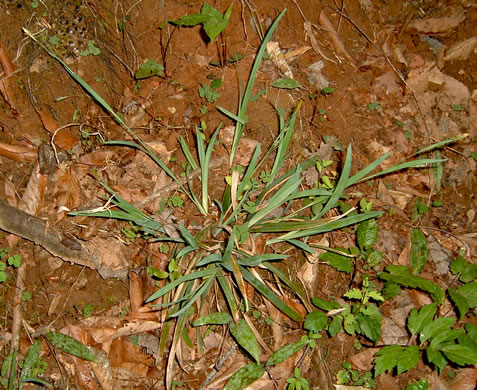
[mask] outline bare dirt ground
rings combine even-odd
[[[0,249],[10,249],[3,262],[11,255],[20,254],[22,267],[5,266],[6,280],[0,283],[1,361],[17,346],[20,360],[34,341],[49,329],[67,334],[96,350],[101,362],[93,364],[57,351],[44,341],[41,345],[42,361],[48,363],[39,375],[56,388],[165,389],[165,369],[172,373],[168,388],[222,389],[231,374],[251,361],[220,325],[207,331],[212,335],[198,347],[195,327],[187,326],[172,366],[166,368],[172,333],[164,341],[164,312],[153,310],[143,303],[158,287],[147,271],[148,266],[167,271],[173,250],[147,240],[129,223],[110,218],[72,217],[68,212],[104,206],[109,196],[99,182],[107,183],[122,197],[151,215],[161,215],[173,229],[180,223],[193,230],[206,226],[208,222],[178,190],[161,193],[155,200],[148,199],[172,181],[148,156],[133,148],[103,145],[103,141],[132,139],[66,71],[64,67],[22,31],[25,27],[90,85],[161,158],[178,177],[184,172],[185,157],[177,139],[182,136],[194,151],[196,126],[202,126],[207,140],[220,123],[232,127],[235,123],[216,109],[218,105],[235,113],[264,33],[283,9],[288,8],[271,40],[279,46],[280,60],[267,56],[257,73],[240,155],[245,166],[258,140],[268,148],[280,129],[276,106],[283,107],[286,119],[300,104],[285,171],[316,153],[333,163],[325,170],[331,179],[340,177],[347,145],[352,145],[353,173],[390,151],[385,168],[436,142],[455,137],[459,140],[438,150],[445,162],[440,176],[430,168],[405,170],[358,185],[347,192],[347,202],[356,206],[363,197],[373,202],[373,210],[384,211],[375,248],[384,254],[379,266],[343,274],[322,261],[313,263],[295,248],[281,267],[290,278],[305,287],[307,297],[340,298],[353,287],[360,287],[363,271],[382,289],[376,274],[390,264],[409,265],[412,228],[419,228],[427,238],[428,259],[420,275],[445,289],[462,285],[448,267],[459,254],[469,263],[477,263],[476,173],[477,107],[477,5],[471,0],[411,2],[369,0],[353,1],[235,1],[227,28],[215,42],[209,42],[202,26],[180,28],[164,22],[199,13],[202,3],[183,1],[33,1],[1,0],[0,5],[0,169],[0,196],[7,204],[40,218],[46,230],[53,228],[62,235],[49,245],[29,232],[34,222],[21,220],[13,227],[12,219],[27,217],[1,206]],[[415,288],[404,289],[402,294],[380,305],[383,316],[380,341],[376,344],[361,335],[342,332],[331,338],[324,331],[315,348],[299,352],[249,388],[284,388],[296,366],[314,389],[333,389],[343,362],[349,362],[361,373],[373,370],[373,355],[385,345],[414,343],[405,327],[409,310],[430,303],[429,296]],[[440,375],[424,356],[414,368],[398,376],[395,370],[376,377],[377,389],[400,389],[426,377],[434,389],[473,389],[477,376],[474,366],[449,364]],[[249,298],[261,316],[249,316],[263,341],[262,356],[305,335],[302,324],[287,318],[257,294]],[[229,169],[226,137],[222,133],[213,157],[222,163],[210,170],[210,200],[222,198]],[[352,227],[310,239],[332,248],[356,246]],[[456,314],[452,301],[446,298],[438,313],[458,318],[457,328],[476,323],[473,305],[464,317]],[[163,74],[137,81],[135,73],[149,58],[164,66]],[[304,315],[311,307],[280,286],[281,297]],[[271,83],[288,72],[302,87],[291,89],[272,88]],[[216,99],[199,95],[199,88],[220,79]],[[215,311],[223,298],[219,295],[218,302],[202,302],[202,314]],[[307,176],[302,184],[311,188],[319,177],[317,170]],[[230,5],[229,1],[219,0],[209,3],[222,13]],[[214,367],[220,369],[209,384],[202,385]],[[219,360],[233,348],[225,362]]]

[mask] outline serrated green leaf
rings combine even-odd
[[[379,277],[385,280],[394,282],[402,285],[406,287],[411,287],[421,289],[430,293],[435,302],[439,304],[443,302],[445,297],[444,292],[440,286],[435,283],[412,274],[406,266],[398,265],[390,265],[385,268],[388,273],[384,272],[379,273]]]
[[[409,384],[406,388],[406,390],[428,390],[428,382],[427,378],[424,378],[417,382]]]
[[[218,325],[223,325],[228,323],[233,320],[229,313],[225,312],[217,312],[205,316],[193,321],[192,325],[195,326],[209,325],[213,324]]]
[[[444,331],[448,329],[453,325],[456,320],[456,317],[439,317],[434,320],[424,326],[424,327],[420,333],[420,342],[423,343],[429,339],[433,338],[435,336],[439,333]]]
[[[342,322],[343,320],[341,316],[335,316],[332,320],[328,327],[328,331],[331,337],[335,337],[342,329],[343,327]]]
[[[85,360],[96,362],[98,362],[98,359],[95,354],[91,352],[89,348],[75,339],[71,337],[61,333],[53,332],[47,332],[46,337],[51,344],[55,347],[67,353]]]
[[[20,382],[22,382],[27,378],[32,376],[33,371],[40,359],[41,345],[41,340],[37,340],[28,350],[24,360],[22,372],[21,373]]]
[[[430,344],[430,347],[436,349],[440,349],[439,346],[453,340],[458,338],[460,335],[465,334],[465,333],[464,329],[450,329],[440,332],[433,337]]]
[[[356,299],[361,300],[363,296],[363,294],[360,289],[354,288],[345,293],[343,296],[350,299]]]
[[[320,331],[326,327],[328,323],[328,317],[323,312],[319,311],[315,311],[308,313],[305,318],[305,321],[303,327],[308,330],[315,332],[319,332]]]
[[[441,352],[432,348],[428,347],[426,350],[426,355],[429,362],[435,365],[438,369],[439,374],[443,372],[444,369],[447,365],[448,361]]]
[[[378,236],[378,225],[376,219],[370,219],[359,223],[357,231],[357,239],[359,247],[363,250],[367,249],[372,247],[376,241]]]
[[[477,278],[477,265],[472,263],[468,262],[460,256],[450,263],[450,269],[452,273],[456,274],[460,274],[459,280],[465,283],[469,282]]]
[[[232,375],[232,376],[225,386],[223,390],[239,390],[244,388],[251,384],[262,377],[265,372],[265,368],[261,364],[257,363],[250,363],[242,368]]]
[[[325,300],[317,297],[313,297],[315,298],[312,298],[312,303],[317,307],[323,310],[328,311],[340,308],[340,306],[337,302],[333,301]]]
[[[336,269],[348,273],[352,273],[353,269],[353,264],[351,258],[344,256],[338,254],[333,252],[326,252],[319,256],[319,259],[326,262],[331,266]]]
[[[371,316],[365,315],[362,313],[358,313],[354,316],[359,327],[359,332],[367,337],[376,343],[378,343],[381,333],[382,316],[377,316],[375,315]]]
[[[288,344],[280,348],[272,354],[266,363],[266,366],[275,365],[283,362],[289,358],[297,352],[304,346],[307,344],[308,340],[306,338],[297,342]]]
[[[375,300],[376,301],[384,301],[384,299],[381,293],[377,291],[370,291],[367,295],[368,297]]]
[[[460,319],[462,319],[465,315],[470,309],[469,305],[466,299],[466,298],[459,294],[456,290],[449,288],[448,293],[450,297],[456,306],[459,312]]]
[[[477,324],[467,323],[465,325],[465,330],[466,330],[469,337],[476,343],[477,343]]]
[[[241,346],[259,363],[259,349],[258,345],[257,340],[252,330],[249,326],[244,319],[239,319],[238,325],[232,324],[230,327],[230,331],[239,344]]]
[[[433,303],[433,304],[424,305],[418,312],[416,308],[413,308],[410,313],[408,319],[408,328],[412,335],[415,335],[422,331],[425,325],[429,323],[432,319],[436,313],[437,309],[437,304]]]
[[[470,308],[473,308],[477,306],[477,282],[471,282],[473,283],[468,283],[458,288],[456,292],[465,298]]]
[[[412,346],[405,347],[402,353],[399,355],[397,367],[397,371],[398,375],[415,367],[416,367],[420,357],[419,347],[416,345],[410,345]]]
[[[427,240],[425,236],[421,230],[414,227],[411,231],[411,247],[410,262],[411,268],[414,274],[419,274],[422,269],[427,261],[428,255]]]
[[[374,361],[375,365],[375,377],[376,377],[385,372],[390,371],[398,364],[398,360],[403,350],[403,347],[398,345],[393,345],[384,347],[376,353],[376,357]]]
[[[272,87],[282,89],[290,89],[299,88],[303,85],[294,79],[288,78],[279,78],[281,79],[274,80],[272,83]]]
[[[463,345],[457,344],[447,345],[440,348],[439,349],[449,360],[459,365],[473,365],[477,364],[477,349],[470,346]]]

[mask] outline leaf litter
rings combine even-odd
[[[355,187],[346,196],[354,206],[364,197],[374,203],[375,210],[386,210],[387,216],[379,219],[379,234],[388,237],[375,243],[384,254],[382,265],[364,271],[375,275],[395,263],[412,268],[422,278],[454,289],[473,309],[472,284],[462,289],[447,265],[459,255],[475,265],[475,158],[475,92],[469,70],[475,62],[475,45],[470,20],[475,20],[470,7],[459,3],[448,9],[419,8],[409,22],[402,18],[408,9],[369,2],[368,7],[346,6],[346,15],[372,35],[373,26],[389,27],[381,15],[387,15],[401,27],[388,30],[388,38],[378,34],[378,43],[403,73],[420,106],[416,105],[394,70],[389,68],[381,55],[335,10],[327,7],[317,16],[308,5],[299,3],[300,8],[287,10],[293,26],[306,26],[300,35],[281,23],[274,40],[277,54],[270,59],[287,77],[293,77],[308,89],[271,90],[274,72],[258,71],[257,102],[249,107],[247,132],[238,147],[235,163],[245,167],[252,161],[257,143],[271,143],[280,121],[274,110],[292,112],[300,100],[304,101],[289,151],[294,164],[311,153],[327,149],[319,158],[336,162],[324,175],[309,167],[303,186],[325,185],[322,176],[340,175],[345,156],[323,141],[322,135],[333,136],[343,145],[353,144],[353,174],[387,151],[393,152],[386,168],[427,145],[466,133],[470,136],[440,150],[444,163],[441,189],[434,188],[430,172],[412,170],[395,173]],[[85,262],[107,280],[95,279],[88,269],[82,283],[67,277],[71,263],[54,264],[52,255],[41,253],[42,269],[33,261],[31,244],[20,240],[19,249],[28,268],[26,289],[34,293],[34,304],[23,302],[23,320],[36,330],[55,320],[54,327],[95,348],[100,364],[96,366],[58,352],[68,377],[82,388],[126,388],[132,379],[139,388],[163,388],[164,358],[169,351],[166,315],[144,301],[170,280],[154,280],[145,270],[149,266],[172,275],[168,260],[181,249],[179,243],[153,243],[133,225],[108,218],[69,217],[67,210],[95,208],[110,212],[110,194],[94,180],[98,176],[130,203],[141,204],[171,184],[167,174],[143,154],[129,148],[101,145],[102,139],[124,140],[124,132],[89,100],[74,100],[84,93],[64,75],[60,82],[47,75],[63,71],[40,51],[35,53],[43,79],[33,73],[25,91],[26,78],[22,72],[13,84],[11,57],[18,67],[33,63],[33,53],[15,52],[18,48],[1,41],[4,76],[9,85],[1,89],[6,109],[2,123],[2,197],[14,206],[20,193],[37,199],[29,199],[30,212],[48,220],[43,229],[60,231],[64,243],[75,249],[75,243],[98,252],[101,261]],[[119,34],[113,33],[109,42],[98,28],[94,42],[103,42],[100,56],[76,58],[78,72],[115,107],[121,107],[121,94],[143,101],[140,116],[124,113],[147,144],[178,176],[186,171],[177,140],[180,135],[194,143],[194,125],[200,126],[206,140],[224,117],[210,110],[202,115],[198,87],[206,82],[205,65],[194,63],[194,57],[166,56],[164,50],[146,56],[141,53],[169,29],[156,27],[145,3],[136,3],[124,17],[125,32],[143,37],[124,47]],[[371,371],[376,358],[365,351],[376,351],[365,337],[340,335],[340,342],[324,335],[308,356],[302,351],[278,365],[254,384],[255,388],[283,387],[296,366],[312,384],[324,382],[315,373],[320,371],[330,378],[326,385],[347,388],[335,378],[343,362],[349,359],[360,371]],[[171,387],[199,388],[206,375],[233,344],[227,329],[220,327],[206,329],[202,346],[186,342],[200,336],[202,330],[183,328],[183,341],[176,352],[180,366],[170,362]],[[322,252],[303,253],[287,248],[292,260],[285,270],[294,282],[305,284],[307,297],[339,298],[352,288],[359,288],[366,253],[352,257],[359,273],[345,274],[316,259]],[[428,294],[413,289],[419,286],[439,297],[434,285],[422,284],[419,278],[390,270],[403,291],[380,307],[383,315],[380,343],[405,345],[409,312],[431,302]],[[266,350],[277,351],[283,345],[297,342],[304,333],[298,325],[257,294],[246,294],[251,305],[261,316],[249,315],[251,328],[264,345],[254,359],[266,362]],[[230,17],[237,21],[228,26],[223,44],[246,55],[235,65],[207,70],[224,80],[219,105],[232,108],[240,97],[236,74],[242,87],[260,40],[249,33],[245,44],[242,31],[247,23],[233,9]],[[174,196],[185,198],[176,188],[155,197],[154,205],[143,204],[176,240],[182,239],[180,225],[197,232],[208,224],[189,207],[168,200]],[[456,367],[452,375],[448,369],[440,375],[418,368],[398,376],[401,388],[424,376],[449,388],[471,388],[471,369]],[[190,29],[179,29],[172,34],[170,49],[179,54],[195,51],[205,59],[217,56],[216,48]],[[152,57],[164,61],[169,80],[158,73],[137,83],[117,64],[113,73],[106,59],[128,58],[131,53],[135,59],[126,65],[136,69]],[[52,144],[56,162],[51,173],[42,174],[42,183],[31,184],[39,196],[24,188],[40,143]],[[352,229],[326,233],[326,241],[306,242],[320,245],[320,250],[356,246]],[[223,162],[212,169],[210,199],[221,199],[228,168]],[[419,34],[437,34],[445,44],[445,54],[434,54],[417,43]],[[190,307],[204,315],[228,307],[220,292],[213,301]],[[5,2],[9,22],[38,31],[38,19],[23,19]],[[237,348],[225,364],[234,362],[227,379],[251,361]],[[276,280],[262,280],[291,306],[295,295]],[[465,306],[461,300],[456,313],[451,294],[437,315],[457,317]],[[167,4],[167,19],[178,19],[193,12],[179,4]],[[264,2],[257,8],[244,8],[245,14],[272,16],[271,3]],[[233,139],[216,146],[214,153],[228,158]],[[29,340],[21,330],[20,356],[24,356]],[[429,210],[416,215],[415,205],[419,196]],[[87,303],[98,307],[92,317],[84,318]],[[181,182],[185,187],[198,191],[201,181]],[[370,102],[379,101],[382,111],[368,112]],[[300,56],[281,61],[281,56],[296,49]],[[310,65],[321,61],[318,75],[311,76]],[[326,354],[316,362],[320,370],[312,370],[313,355]],[[391,374],[381,374],[376,380],[384,386]],[[55,380],[51,363],[43,378]],[[249,368],[257,378],[262,371],[259,365]],[[108,15],[96,9],[95,23]],[[307,35],[315,52],[305,51]],[[254,241],[250,246],[237,246],[254,254]],[[308,306],[296,301],[294,307],[307,311]],[[412,237],[413,228],[422,232],[419,239]],[[50,295],[43,296],[40,289],[46,284]],[[67,47],[63,58],[75,59]],[[129,286],[113,278],[129,278]],[[3,296],[8,296],[8,286],[2,283]],[[230,4],[215,4],[223,12]],[[264,163],[264,171],[271,170],[271,162]],[[3,237],[2,247],[13,246]],[[331,85],[333,93],[320,92]],[[48,359],[46,348],[42,348],[43,359]],[[53,252],[65,261],[73,259]],[[360,342],[364,352],[354,348]],[[453,353],[447,346],[442,353]],[[188,322],[199,317],[193,313]],[[161,299],[153,303],[169,304]]]

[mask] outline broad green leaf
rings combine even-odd
[[[319,259],[326,262],[331,266],[336,269],[340,271],[348,273],[352,273],[353,269],[353,265],[352,258],[346,256],[340,255],[336,253],[327,251],[319,256]]]
[[[439,333],[444,331],[450,329],[456,320],[456,317],[439,317],[425,325],[421,332],[419,337],[422,344],[429,339],[433,338]]]
[[[259,349],[258,345],[257,340],[252,330],[244,319],[240,319],[237,325],[233,324],[230,327],[230,331],[240,346],[241,346],[255,359],[258,364],[259,360]]]
[[[229,313],[225,312],[217,312],[205,316],[193,321],[192,325],[195,326],[209,325],[213,324],[218,325],[223,325],[228,323],[233,320]]]
[[[265,368],[261,364],[257,363],[250,363],[242,368],[232,375],[232,376],[225,386],[223,390],[239,390],[244,388],[251,384],[262,377],[265,372]]]
[[[20,381],[23,382],[27,378],[32,377],[33,371],[40,359],[41,344],[41,340],[37,340],[28,350],[26,356],[24,360],[23,367],[21,374]]]
[[[51,344],[55,347],[67,353],[85,360],[96,362],[98,362],[98,358],[91,351],[88,347],[71,337],[61,333],[53,332],[47,332],[46,337]]]
[[[385,372],[390,371],[398,364],[398,360],[403,350],[403,347],[398,345],[391,345],[382,348],[381,350],[376,353],[376,357],[374,361],[375,363],[375,377],[376,377]]]
[[[408,328],[412,335],[415,335],[422,331],[425,325],[429,323],[433,318],[437,310],[437,304],[433,303],[433,304],[424,305],[418,312],[416,308],[413,308],[410,313],[408,319]]]
[[[370,219],[359,223],[357,231],[357,239],[359,247],[363,250],[367,249],[372,247],[376,241],[378,236],[378,225],[376,219]]]
[[[458,288],[456,292],[465,298],[470,308],[473,308],[477,306],[477,282],[471,282],[473,283],[468,283]]]
[[[424,378],[417,382],[409,384],[406,388],[406,390],[428,390],[428,382],[427,378]]]
[[[381,333],[382,316],[375,315],[371,316],[365,315],[361,313],[357,313],[355,318],[360,330],[360,333],[364,335],[376,343],[378,343]]]
[[[289,358],[297,352],[304,346],[307,344],[308,340],[306,338],[297,342],[288,344],[280,348],[272,354],[266,363],[267,366],[274,365],[278,364],[283,362]]]
[[[304,325],[303,324],[304,329],[306,329],[314,332],[318,332],[325,328],[328,324],[328,318],[325,313],[324,313],[320,311],[314,311],[312,312],[311,312],[306,315]]]
[[[420,357],[419,347],[416,345],[410,345],[412,346],[405,347],[403,352],[400,355],[398,359],[397,370],[398,375],[415,367],[416,367]]]
[[[456,290],[449,288],[448,293],[450,297],[456,306],[459,312],[460,320],[461,318],[462,320],[465,315],[470,309],[467,299],[457,292]]]
[[[406,287],[411,287],[421,289],[430,293],[432,297],[437,304],[441,304],[444,300],[445,297],[444,292],[440,286],[435,283],[412,274],[406,266],[400,265],[390,265],[386,267],[387,273],[383,272],[379,273],[379,277],[385,280],[394,282],[402,285]]]
[[[462,365],[473,365],[477,364],[477,349],[470,346],[463,345],[457,344],[447,345],[440,348],[439,349],[449,360],[457,364]]]
[[[439,346],[443,344],[447,344],[448,342],[456,339],[460,336],[465,333],[464,329],[450,329],[440,332],[433,337],[430,344],[430,347],[436,349],[440,349],[440,347]]]
[[[274,80],[272,83],[272,87],[282,89],[290,89],[299,88],[303,85],[294,79],[288,78],[279,78],[281,79]]]
[[[315,298],[312,298],[312,303],[317,307],[323,310],[328,311],[340,308],[340,306],[337,302],[325,300],[317,297],[313,297]]]
[[[441,352],[432,348],[428,347],[427,349],[426,347],[426,355],[429,362],[435,365],[438,369],[439,374],[441,374],[446,366],[447,366],[448,361]]]
[[[343,328],[342,322],[343,320],[342,316],[335,316],[330,323],[328,327],[328,331],[331,337],[335,337]]]
[[[477,278],[477,265],[472,263],[467,262],[464,258],[458,257],[453,261],[451,262],[450,267],[451,272],[455,274],[460,274],[459,280],[465,283],[469,282]]]
[[[419,274],[422,269],[426,263],[429,254],[427,246],[427,240],[425,236],[421,230],[414,227],[411,231],[411,247],[410,262],[411,268],[414,274]]]

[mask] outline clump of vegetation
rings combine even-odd
[[[413,233],[412,272],[406,267],[391,265],[377,275],[384,284],[382,289],[363,271],[372,272],[381,262],[382,253],[373,248],[378,235],[378,219],[384,212],[372,210],[372,204],[364,200],[354,208],[344,202],[346,190],[360,183],[404,169],[443,163],[441,158],[425,158],[403,161],[379,172],[373,173],[390,154],[385,154],[354,174],[351,144],[344,153],[341,173],[332,179],[323,174],[314,188],[302,189],[303,172],[315,166],[321,173],[333,162],[312,157],[285,170],[288,149],[300,104],[286,119],[283,110],[277,109],[280,126],[276,139],[261,157],[262,145],[258,144],[248,165],[242,171],[233,168],[225,179],[222,199],[212,199],[219,214],[211,212],[212,202],[209,196],[209,168],[221,125],[207,138],[205,133],[206,124],[196,127],[195,154],[183,138],[179,141],[187,161],[185,168],[186,184],[182,183],[167,166],[124,122],[122,118],[82,79],[68,68],[64,62],[52,54],[65,68],[128,132],[135,141],[109,141],[104,144],[134,147],[149,155],[176,183],[182,196],[180,204],[170,197],[166,202],[172,207],[181,207],[183,198],[194,205],[207,222],[198,233],[183,224],[178,224],[179,237],[171,237],[159,222],[127,202],[106,183],[101,183],[110,194],[115,209],[75,212],[70,214],[122,219],[132,224],[122,231],[131,240],[140,232],[151,241],[172,242],[167,272],[148,267],[148,275],[166,282],[146,300],[166,312],[159,353],[164,353],[167,339],[172,339],[168,368],[175,359],[175,351],[183,339],[184,331],[197,306],[200,312],[203,302],[220,290],[225,300],[223,311],[207,314],[192,322],[192,327],[229,326],[231,335],[253,361],[231,376],[224,389],[240,389],[260,378],[268,367],[281,363],[306,347],[315,348],[317,339],[327,332],[331,338],[343,330],[349,334],[358,334],[376,344],[380,340],[382,316],[379,304],[399,293],[401,287],[417,288],[428,293],[435,303],[410,312],[408,323],[411,338],[408,346],[386,346],[377,353],[373,374],[360,375],[347,364],[340,376],[340,382],[372,386],[375,378],[384,372],[396,370],[399,374],[414,368],[423,355],[440,373],[449,362],[460,365],[477,364],[477,343],[475,327],[467,323],[464,328],[455,326],[456,318],[438,316],[437,309],[444,301],[445,293],[439,285],[418,276],[427,259],[424,242],[418,231]],[[308,254],[316,252],[308,240],[313,236],[345,228],[356,227],[357,246],[348,248],[320,248],[328,251],[319,258],[340,271],[356,274],[360,281],[360,288],[350,288],[341,298],[345,298],[345,304],[316,297],[311,300],[318,310],[312,310],[303,289],[292,281],[277,264],[288,259],[282,248],[293,246]],[[284,345],[263,362],[255,334],[248,320],[251,307],[246,290],[246,282],[284,314],[304,327],[309,333],[297,342]],[[247,109],[258,70],[266,51],[266,46],[285,11],[277,17],[265,36],[258,52],[237,112],[233,113],[223,107],[218,109],[236,123],[229,161],[231,166],[247,121]],[[173,23],[182,26],[202,25],[213,42],[228,24],[231,6],[223,16],[205,2],[200,14],[187,16]],[[467,278],[476,271],[460,259],[453,267],[468,283],[447,292],[463,319],[469,309],[474,308],[477,284]],[[273,277],[290,293],[300,299],[309,312],[305,317],[292,307],[266,282],[267,276]],[[246,249],[254,239],[267,233],[264,253],[255,253]],[[309,388],[298,368],[288,383],[288,388]],[[219,98],[205,83],[198,92],[211,104]],[[422,156],[457,139],[450,139],[420,150],[411,157]],[[200,168],[200,193],[194,192],[190,170]],[[283,88],[299,87],[288,80],[282,80],[275,86]],[[158,74],[160,67],[143,69],[149,75]],[[165,374],[168,387],[172,384],[172,374],[169,369]],[[197,331],[197,341],[200,346],[204,335]],[[326,96],[333,92],[331,88],[320,91]],[[271,164],[271,169],[262,169],[266,162]],[[343,149],[339,143],[335,142],[336,151]],[[376,103],[369,110],[380,109]]]

